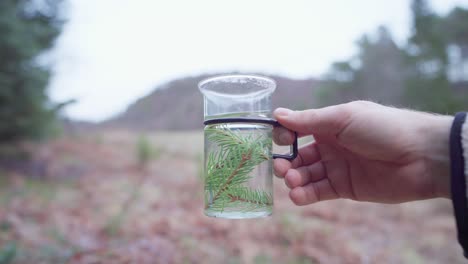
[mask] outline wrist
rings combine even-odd
[[[436,197],[450,198],[451,193],[450,190],[450,146],[449,142],[450,136],[450,131],[453,120],[453,116],[442,116],[432,115],[428,121],[424,123],[423,135],[425,135],[423,144],[424,146],[423,155],[426,161],[426,167],[428,175],[432,181],[433,191],[433,195]]]

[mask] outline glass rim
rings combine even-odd
[[[251,79],[260,80],[265,82],[269,84],[263,88],[262,91],[268,91],[273,92],[276,88],[277,84],[275,80],[269,77],[253,74],[222,74],[220,75],[214,76],[206,78],[202,80],[198,83],[198,88],[202,91],[214,91],[203,87],[206,85],[210,83],[219,82],[223,83],[221,82],[229,83],[228,79],[229,80],[240,79]]]

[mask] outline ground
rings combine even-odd
[[[455,226],[450,201],[440,199],[394,205],[383,205],[345,200],[330,201],[303,207],[295,207],[287,197],[287,189],[280,180],[275,180],[275,201],[273,217],[250,220],[227,220],[210,218],[203,216],[202,186],[200,180],[202,169],[203,137],[200,132],[163,132],[147,135],[155,154],[146,171],[139,168],[136,151],[138,135],[130,132],[102,131],[87,135],[73,134],[49,142],[38,148],[39,157],[46,165],[46,173],[40,177],[5,171],[0,177],[0,263],[270,263],[464,263],[461,249],[456,240]]]

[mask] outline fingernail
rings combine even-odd
[[[274,112],[275,115],[281,117],[287,117],[292,111],[290,109],[282,108],[277,108]]]
[[[285,175],[285,184],[286,184],[288,188],[292,189],[295,187],[292,183],[291,185],[292,181],[291,178],[294,178],[293,174],[294,175],[291,171],[291,169],[289,169]]]

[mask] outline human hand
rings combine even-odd
[[[384,203],[395,203],[440,197],[450,197],[449,160],[449,134],[453,117],[437,115],[389,107],[366,101],[356,101],[350,103],[302,111],[293,111],[281,108],[274,110],[274,117],[286,128],[276,127],[272,136],[277,144],[286,145],[293,143],[293,134],[290,130],[298,132],[299,136],[313,135],[316,141],[299,149],[299,156],[291,162],[283,159],[275,159],[274,164],[275,175],[283,179],[290,190],[290,198],[297,205],[305,205],[320,201],[341,198],[345,198],[360,201],[368,201]]]

